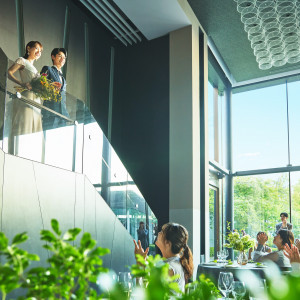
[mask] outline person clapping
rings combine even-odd
[[[291,267],[290,262],[288,258],[284,255],[284,246],[287,244],[290,248],[292,244],[293,246],[294,240],[294,236],[292,232],[288,230],[279,230],[276,236],[274,237],[273,242],[276,246],[278,250],[271,253],[267,253],[267,254],[262,252],[263,246],[266,242],[268,239],[267,235],[264,233],[259,234],[257,237],[258,244],[257,248],[254,252],[253,260],[257,262],[262,262],[270,260],[277,264],[280,267]]]
[[[268,246],[266,244],[266,242],[265,242],[262,247],[260,251],[264,253],[271,253],[272,251],[272,249]],[[253,259],[252,258],[251,256],[254,250],[255,252],[258,246],[258,242],[256,242],[256,244],[254,248],[250,248],[249,251],[249,259]],[[257,233],[257,237],[258,239],[259,235],[263,233],[266,234],[266,233],[261,231]],[[268,236],[267,235],[267,239],[266,241],[268,240]]]
[[[184,292],[185,285],[192,276],[193,272],[193,256],[191,251],[187,243],[188,241],[188,232],[185,227],[179,224],[175,223],[168,223],[162,226],[162,230],[158,234],[156,244],[162,252],[162,256],[166,259],[165,261],[169,266],[169,276],[179,275],[177,279],[174,281],[178,283],[180,289]],[[138,243],[134,240],[135,248],[134,253],[141,255],[146,259],[150,248],[144,250],[139,240]]]

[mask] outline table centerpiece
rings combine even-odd
[[[233,249],[239,251],[239,254],[237,258],[237,263],[242,265],[246,265],[248,262],[248,258],[247,251],[252,247],[254,247],[255,243],[255,239],[251,238],[249,234],[246,234],[244,230],[239,231],[235,229],[235,230],[231,231],[229,226],[226,228],[230,231],[227,234],[226,239],[228,243],[224,243],[224,247]]]

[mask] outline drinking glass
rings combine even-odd
[[[132,279],[131,274],[128,272],[119,272],[118,280],[121,285],[122,285],[124,292],[129,299],[132,289],[133,282]]]
[[[223,281],[223,276],[224,272],[220,272],[219,274],[218,283],[218,288],[222,294],[222,295],[226,297],[226,288]]]
[[[188,285],[186,288],[186,294],[191,295],[195,292],[196,289],[196,285]]]
[[[217,254],[218,262],[221,262],[222,254],[222,249],[221,251],[217,251]]]
[[[223,250],[224,256],[225,261],[229,255],[229,253],[227,249],[225,249]]]
[[[242,299],[242,297],[246,294],[246,290],[244,282],[234,281],[232,285],[232,292],[235,300],[236,299]]]
[[[230,272],[220,272],[218,282],[218,287],[219,289],[225,297],[225,299],[228,299],[228,297],[232,289],[233,279],[233,274]]]

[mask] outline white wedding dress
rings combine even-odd
[[[8,152],[15,155],[37,161],[43,161],[43,150],[45,141],[42,126],[42,120],[41,109],[38,108],[17,99],[13,99],[12,106],[12,116],[11,125],[8,143]],[[25,67],[19,70],[19,78],[22,83],[30,83],[34,77],[35,78],[39,76],[37,69],[26,59],[20,57],[14,62]],[[33,101],[42,105],[42,100],[31,91],[25,91],[20,94],[22,94],[22,98]]]
[[[15,100],[13,107],[12,132],[14,136],[33,133],[42,131],[42,124],[41,111],[40,109],[25,103],[19,100]],[[36,68],[26,59],[20,57],[14,62],[25,67],[23,69],[19,70],[21,82],[26,83],[31,82],[32,79],[37,77],[39,74]],[[36,96],[33,92],[29,91],[25,91],[21,93],[24,98],[35,102],[41,104],[41,99]]]

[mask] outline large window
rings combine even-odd
[[[272,235],[275,231],[275,225],[280,222],[280,212],[289,212],[289,182],[287,173],[280,173],[276,174],[236,177],[234,179],[234,228],[239,230],[243,229],[252,236],[255,237],[259,231],[264,231]]]
[[[225,87],[228,83],[224,77],[220,78],[220,72],[215,70],[216,63],[211,64],[210,61],[208,67],[209,72],[208,93],[208,122],[209,160],[213,163],[210,165],[209,182],[210,186],[209,191],[209,232],[210,254],[210,258],[216,258],[216,252],[222,248],[224,232],[223,223],[224,225],[224,196],[223,181],[219,175],[219,167],[224,168],[225,164],[226,143],[225,136],[225,126],[226,121],[225,110],[224,91]],[[214,167],[216,162],[217,164],[217,168]]]
[[[234,171],[244,171],[244,175],[250,176],[235,176],[234,181],[234,226],[238,229],[244,229],[254,237],[258,231],[274,232],[276,223],[280,223],[280,213],[286,211],[289,215],[288,222],[292,221],[295,238],[300,236],[300,172],[296,172],[295,169],[287,170],[287,166],[292,168],[300,165],[300,140],[299,136],[300,122],[299,116],[300,110],[299,96],[300,86],[300,81],[289,82],[289,79],[285,84],[254,90],[233,95],[233,153]],[[282,173],[270,174],[269,168],[278,168]],[[251,176],[253,170],[260,170],[261,175]]]
[[[235,94],[232,97],[232,119],[233,151],[233,170],[236,171],[282,167],[288,166],[288,144],[286,102],[286,86],[283,84],[277,86],[259,89],[251,91]]]
[[[232,167],[230,171],[233,176],[233,202],[234,210],[232,227],[239,230],[243,229],[253,237],[260,231],[264,231],[271,235],[275,232],[275,225],[280,222],[280,213],[285,212],[289,214],[288,222],[292,222],[295,237],[300,239],[300,133],[300,76],[281,80],[276,86],[274,82],[260,82],[255,90],[252,84],[246,92],[246,86],[237,88],[232,90],[231,120],[226,119],[225,109],[230,100],[223,96],[224,92],[230,84],[219,86],[221,73],[213,70],[217,63],[215,61],[209,68],[208,103],[208,120],[210,175],[209,205],[210,227],[210,240],[211,258],[216,249],[217,228],[216,219],[221,223],[219,232],[224,232],[226,227],[225,213],[225,199],[232,200],[227,197],[228,191],[223,188],[230,178],[225,168],[225,154],[232,154]],[[230,129],[230,121],[232,125],[232,149],[226,144],[225,133],[226,128]],[[221,199],[220,206],[215,206],[217,197]],[[216,214],[216,207],[220,207],[219,214]],[[228,219],[232,215],[228,209]],[[213,164],[216,160],[220,165]],[[230,184],[225,186],[230,188]],[[226,178],[221,180],[222,176]],[[219,239],[223,238],[222,234]],[[220,244],[224,243],[223,239]]]
[[[208,83],[208,123],[209,145],[209,160],[215,163],[216,161],[220,166],[224,165],[225,142],[224,137],[224,107],[223,94],[218,87]],[[211,166],[209,180],[210,185],[209,194],[209,232],[210,254],[210,258],[213,259],[217,257],[216,254],[220,249],[221,245],[222,236],[224,232],[222,226],[223,222],[223,211],[222,207],[223,203],[223,182],[218,176],[218,171]]]

